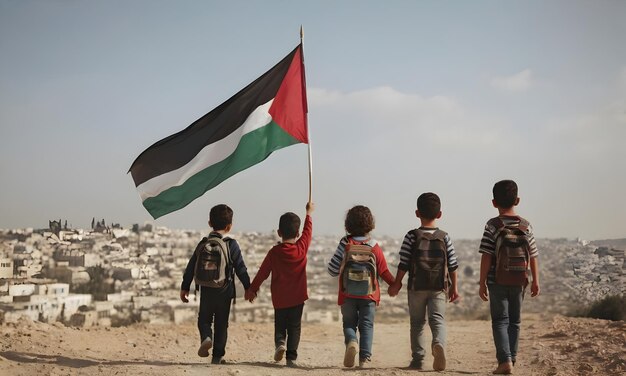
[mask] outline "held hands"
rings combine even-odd
[[[315,204],[312,202],[308,202],[306,205],[306,213],[307,215],[311,215],[315,209]]]
[[[395,282],[389,286],[388,291],[389,296],[393,297],[397,296],[402,287],[402,283],[400,282]]]
[[[254,301],[257,295],[254,291],[253,293],[250,289],[246,289],[244,295],[245,300],[249,301],[251,303]]]
[[[480,285],[479,290],[479,294],[480,298],[484,301],[488,301],[488,296],[487,287],[485,282],[481,282]]]
[[[188,290],[181,290],[180,293],[180,298],[183,303],[187,303],[189,302],[188,298],[189,292]]]
[[[531,284],[531,297],[535,297],[539,295],[540,293],[540,288],[539,284],[535,281],[534,280]]]

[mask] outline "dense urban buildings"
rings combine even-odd
[[[189,304],[183,304],[178,297],[183,271],[202,233],[195,231],[172,230],[147,224],[126,229],[94,219],[90,230],[70,229],[60,221],[51,221],[45,230],[22,229],[0,230],[0,322],[17,321],[22,315],[45,322],[59,321],[72,326],[120,326],[138,322],[157,323],[195,321],[198,301],[192,291]],[[592,243],[580,240],[556,239],[539,239],[542,295],[523,307],[526,312],[550,312],[567,313],[609,295],[624,294],[624,242]],[[308,283],[310,299],[306,302],[303,320],[307,322],[330,322],[339,320],[340,314],[337,304],[337,280],[327,275],[326,266],[339,240],[339,236],[314,236],[308,257]],[[479,265],[478,240],[454,240],[460,264],[459,275],[460,302],[448,306],[448,316],[452,318],[488,318],[488,305],[479,299],[477,291]],[[231,321],[266,322],[273,320],[273,310],[269,293],[269,283],[264,284],[256,301],[252,304],[244,300],[242,286],[237,282],[237,301],[232,310]],[[232,234],[240,243],[251,279],[255,275],[266,253],[279,238],[273,234],[252,233]],[[398,297],[390,298],[385,292],[377,313],[377,320],[408,320],[406,293],[404,288]],[[378,240],[394,273],[399,260],[400,239],[380,236]]]

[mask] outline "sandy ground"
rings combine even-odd
[[[341,368],[344,350],[341,323],[331,325],[305,324],[299,350],[301,369],[291,369],[273,362],[273,324],[231,323],[226,358],[227,364],[217,366],[209,364],[210,358],[199,358],[196,354],[198,344],[197,331],[194,325],[140,325],[124,328],[104,328],[82,329],[68,328],[59,323],[48,324],[23,320],[19,323],[0,325],[0,375],[208,375],[344,375],[348,374],[369,375],[399,375],[436,374],[432,369],[432,356],[428,356],[425,370],[420,372],[406,369],[410,360],[409,323],[376,323],[371,367],[366,370]],[[528,315],[523,318],[520,352],[515,370],[515,375],[623,375],[626,371],[626,326],[624,322],[566,318],[562,317],[544,318],[538,315]],[[447,369],[444,373],[451,375],[489,375],[496,364],[489,321],[450,321],[448,330]]]

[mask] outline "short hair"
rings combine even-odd
[[[218,231],[223,230],[227,227],[232,224],[233,211],[230,207],[225,204],[220,204],[211,208],[209,215],[209,219],[211,223],[213,230]]]
[[[430,220],[436,219],[441,209],[441,202],[439,197],[436,193],[428,192],[420,195],[417,200],[417,208],[421,217]]]
[[[361,205],[357,205],[347,211],[345,222],[345,229],[347,233],[353,236],[364,236],[371,232],[375,227],[375,222],[374,217],[369,208]]]
[[[516,183],[512,180],[503,180],[496,183],[493,187],[493,197],[495,202],[497,206],[504,209],[513,207],[518,197],[518,187]]]
[[[291,239],[296,237],[298,233],[300,227],[301,221],[298,215],[291,212],[287,212],[280,217],[279,222],[279,231],[281,232],[281,236],[285,239]]]

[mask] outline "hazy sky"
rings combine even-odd
[[[342,234],[345,211],[354,204],[368,204],[377,219],[376,233],[401,236],[418,223],[414,215],[416,196],[429,190],[441,195],[444,215],[439,225],[455,238],[480,238],[485,221],[497,213],[490,203],[494,181],[510,177],[519,183],[521,203],[517,210],[531,221],[538,237],[582,237],[588,239],[626,237],[626,1],[475,2],[417,1],[30,1],[0,1],[0,228],[47,227],[47,219],[62,218],[75,226],[88,227],[93,216],[127,225],[150,220],[127,172],[136,155],[156,141],[182,129],[264,73],[299,43],[299,25],[305,27],[305,52],[314,171],[315,232]],[[235,231],[268,231],[277,227],[278,217],[287,210],[303,215],[308,192],[306,146],[302,144],[278,151],[261,164],[236,175],[180,211],[153,222],[173,228],[205,228],[208,210],[214,204],[227,203],[235,210]]]

